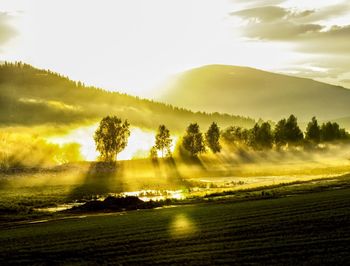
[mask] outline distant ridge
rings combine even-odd
[[[97,121],[106,115],[117,115],[124,119],[128,119],[133,126],[155,129],[161,124],[165,124],[172,130],[182,132],[190,122],[197,122],[203,127],[207,127],[212,121],[216,121],[222,126],[236,125],[250,127],[254,124],[254,120],[245,117],[221,114],[195,113],[185,109],[124,94],[106,91],[99,88],[85,86],[83,83],[73,81],[56,73],[35,68],[27,64],[19,63],[5,63],[0,65],[0,125],[34,125],[48,123],[77,123],[89,120]]]
[[[309,121],[312,116],[316,116],[322,120],[334,119],[350,116],[350,90],[342,87],[319,82],[309,79],[295,77],[263,71],[247,67],[232,66],[226,65],[207,65],[184,72],[176,76],[173,82],[168,87],[164,89],[165,93],[161,98],[161,100],[178,106],[198,111],[203,110],[210,112],[214,111],[248,116],[258,118],[278,120],[292,113],[296,115],[301,121]]]

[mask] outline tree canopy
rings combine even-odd
[[[283,119],[278,122],[275,128],[274,135],[275,142],[277,146],[282,146],[287,144],[290,145],[294,145],[300,143],[303,139],[303,134],[297,123],[297,119],[294,115],[290,115],[288,119]]]
[[[166,125],[160,125],[158,129],[158,134],[157,132],[155,143],[155,147],[156,149],[161,151],[162,157],[164,157],[165,153],[164,153],[165,151],[167,155],[170,155],[171,153],[170,149],[172,141],[171,137],[170,139],[170,134],[169,130],[164,126]]]
[[[317,117],[312,117],[312,120],[308,123],[305,135],[305,139],[308,141],[310,141],[315,143],[319,143],[321,138],[321,129],[316,118]]]
[[[249,143],[253,148],[258,150],[265,149],[271,149],[273,144],[273,135],[271,129],[271,125],[267,122],[261,122],[263,123],[259,126],[258,122],[251,130],[249,136]]]
[[[123,150],[124,150],[127,145],[128,141],[128,137],[130,136],[129,124],[126,119],[123,123],[121,119],[115,116],[106,116],[101,120],[98,128],[95,133],[94,138],[96,145],[96,150],[100,152],[100,159],[107,162],[111,162],[117,159],[117,155]]]
[[[349,134],[342,128],[340,128],[339,124],[335,122],[328,122],[322,124],[321,129],[320,136],[322,141],[326,142],[331,141],[340,140],[349,138]]]
[[[219,141],[220,137],[220,130],[218,126],[214,121],[209,128],[205,135],[207,145],[213,153],[216,153],[221,151],[221,146]]]
[[[200,131],[199,126],[197,123],[192,123],[187,128],[185,136],[184,135],[182,144],[184,148],[188,151],[189,151],[192,156],[196,156],[199,153],[205,152],[205,145],[203,135]]]

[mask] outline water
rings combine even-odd
[[[126,192],[115,194],[109,194],[109,196],[113,196],[117,197],[124,196],[135,196],[142,200],[143,201],[147,202],[152,200],[153,201],[157,201],[169,199],[182,199],[186,198],[182,190],[174,190],[176,191],[168,190],[141,190],[139,191]],[[77,202],[71,202],[73,203],[68,203],[56,205],[56,206],[42,208],[38,208],[34,209],[37,211],[44,212],[50,212],[50,213],[62,211],[70,209],[74,207],[80,206],[84,204],[85,203]],[[97,200],[103,201],[106,197],[107,196],[97,196]]]

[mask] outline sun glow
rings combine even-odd
[[[173,239],[174,238],[184,238],[193,236],[198,230],[196,225],[192,220],[191,218],[184,214],[179,214],[174,217],[174,218],[170,226],[170,233]]]
[[[84,159],[90,161],[94,161],[98,159],[99,153],[96,151],[95,144],[93,137],[94,133],[98,127],[98,123],[88,126],[81,127],[73,130],[67,134],[62,136],[55,136],[45,139],[49,142],[57,144],[62,145],[69,143],[76,143],[80,145],[80,150],[81,154]],[[155,139],[155,132],[151,131],[147,131],[136,127],[130,129],[130,136],[128,140],[128,144],[126,148],[118,155],[118,160],[128,160],[138,158],[145,158],[149,156],[150,149],[154,145]],[[171,150],[173,153],[177,139],[177,136],[172,136],[173,142],[171,148]]]
[[[182,71],[203,65],[215,63],[254,65],[258,67],[266,67],[267,63],[284,57],[281,52],[273,58],[264,56],[273,48],[251,47],[250,43],[242,43],[236,35],[232,27],[235,23],[229,14],[237,6],[228,0],[207,1],[209,0],[186,0],[168,1],[158,0],[140,1],[136,0],[124,1],[119,0],[103,2],[82,0],[70,1],[66,0],[54,1],[37,0],[33,3],[12,0],[5,3],[0,3],[0,8],[12,11],[15,17],[13,23],[20,34],[9,43],[11,49],[7,49],[2,59],[12,61],[21,60],[40,68],[50,69],[85,83],[109,89],[149,98],[157,98],[168,78]],[[273,47],[274,54],[281,50]]]
[[[149,98],[156,98],[162,91],[162,87],[169,77],[184,70],[209,64],[242,65],[277,71],[305,64],[305,61],[316,60],[302,51],[298,51],[294,42],[251,41],[240,34],[243,22],[229,14],[249,7],[260,6],[262,1],[220,0],[215,1],[205,0],[178,0],[174,1],[152,0],[145,1],[135,0],[126,1],[118,0],[95,1],[91,0],[54,0],[50,1],[42,0],[2,0],[0,4],[0,10],[11,15],[11,22],[17,34],[1,47],[2,60],[14,61],[20,60],[38,67],[52,70],[88,84]],[[298,10],[314,10],[324,15],[312,23],[320,23],[328,27],[335,25],[341,26],[348,25],[348,14],[345,7],[346,1],[338,0],[307,1],[301,0],[288,0],[284,1],[270,1],[281,7]],[[336,12],[332,16],[328,14],[327,8]],[[343,12],[336,9],[344,3]],[[320,67],[324,60],[320,57]]]

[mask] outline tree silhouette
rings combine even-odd
[[[321,140],[326,142],[330,141],[341,140],[349,139],[349,135],[344,128],[340,128],[339,124],[335,122],[328,122],[323,124],[322,123],[320,135],[321,135]]]
[[[247,141],[248,146],[252,147],[254,149],[258,149],[258,146],[256,141],[258,134],[259,128],[260,128],[258,123],[256,123],[253,128],[249,130],[248,139],[248,143]]]
[[[248,129],[235,126],[231,126],[231,127],[226,128],[222,133],[221,135],[224,140],[229,143],[233,143],[236,144],[241,143],[248,144],[249,142],[250,129],[249,131]]]
[[[117,159],[117,155],[126,147],[128,142],[128,138],[130,135],[129,124],[126,119],[123,123],[122,120],[115,116],[105,116],[100,122],[99,126],[96,131],[94,135],[94,139],[96,144],[96,150],[100,152],[100,159],[107,162],[111,162]]]
[[[258,140],[262,148],[264,148],[271,149],[273,144],[273,136],[270,123],[266,122],[264,122],[260,127]]]
[[[201,132],[200,131],[199,126],[197,123],[193,123],[188,126],[188,127],[186,131],[186,135],[183,137],[183,141],[182,144],[185,149],[190,152],[192,156],[195,156],[199,153],[205,152],[205,146],[203,136]]]
[[[316,144],[320,142],[321,134],[321,129],[316,118],[317,117],[312,117],[312,120],[308,123],[305,136],[305,139],[312,142],[316,143]]]
[[[301,141],[303,140],[303,134],[299,127],[297,123],[297,119],[294,115],[290,115],[288,119],[283,119],[278,122],[275,128],[274,135],[275,142],[277,146],[282,146],[286,144],[291,145],[297,144]]]
[[[221,150],[221,146],[219,141],[220,137],[220,130],[218,126],[214,121],[209,128],[205,135],[206,139],[206,142],[208,146],[212,151],[214,153],[220,152]]]
[[[287,141],[286,134],[285,130],[286,132],[285,124],[286,126],[286,119],[283,119],[277,122],[274,132],[274,140],[277,146],[281,146],[286,145]]]
[[[171,137],[170,139],[170,134],[169,130],[164,126],[166,125],[160,125],[158,129],[158,132],[156,136],[155,147],[156,149],[161,151],[162,157],[163,159],[164,155],[164,152],[165,150],[170,157],[171,154],[170,148],[172,141]]]
[[[287,120],[285,127],[286,127],[286,135],[288,144],[295,144],[303,140],[303,134],[297,123],[297,119],[294,115],[290,115],[290,116]]]
[[[260,126],[256,124],[251,131],[250,142],[251,146],[254,148],[259,150],[264,149],[270,149],[272,148],[273,140],[273,135],[271,131],[271,127],[269,123],[267,122],[263,122]]]

